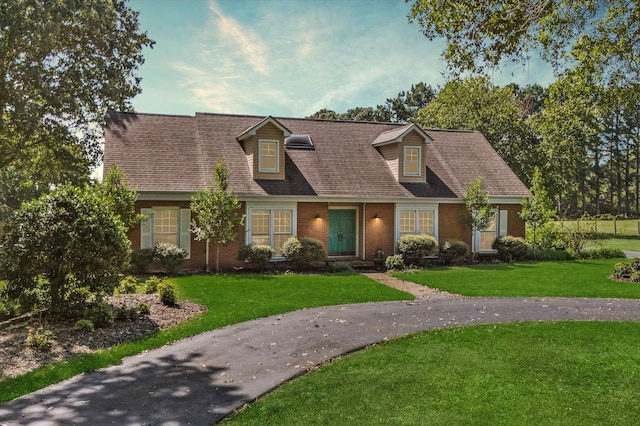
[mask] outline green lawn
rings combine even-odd
[[[189,322],[161,332],[135,343],[120,345],[111,349],[77,357],[69,361],[53,364],[15,378],[0,378],[0,403],[7,401],[78,374],[118,363],[123,357],[156,347],[184,337],[236,323],[270,315],[305,308],[342,304],[411,299],[410,295],[393,289],[357,274],[311,275],[288,274],[256,276],[252,275],[194,276],[173,278],[180,299],[187,299],[207,306],[208,312]]]
[[[605,247],[623,250],[635,251],[640,252],[640,236],[612,236],[602,239],[592,240],[588,240],[587,245],[589,247]]]
[[[479,326],[428,332],[391,341],[345,357],[286,384],[252,404],[228,421],[232,425],[278,424],[285,425],[387,425],[537,424],[571,425],[602,424],[633,425],[640,419],[640,406],[636,402],[640,389],[640,352],[637,342],[640,324],[623,322],[568,322],[546,323],[535,322],[503,325]]]
[[[612,273],[614,264],[625,259],[607,259],[603,260],[565,261],[552,262],[487,264],[464,267],[437,268],[414,272],[393,272],[394,277],[447,291],[468,296],[523,297],[588,297],[611,298],[640,298],[640,284],[615,282],[606,278]]]

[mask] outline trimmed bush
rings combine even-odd
[[[616,264],[614,267],[613,275],[615,278],[622,279],[626,279],[630,278],[630,277],[633,272],[631,265],[627,263],[621,262]]]
[[[397,270],[395,271],[403,270],[405,269],[405,265],[403,255],[399,254],[397,255],[388,256],[385,261],[385,268],[388,270]]]
[[[640,258],[634,258],[631,262],[631,267],[633,271],[640,271]],[[624,257],[623,255],[622,257]]]
[[[284,243],[282,247],[285,258],[290,261],[293,268],[299,270],[306,270],[311,268],[313,262],[319,262],[324,260],[326,256],[322,242],[314,238],[308,237],[300,237],[302,238],[291,237]]]
[[[453,263],[457,263],[461,260],[465,258],[469,250],[469,246],[465,243],[461,241],[457,240],[447,240],[443,243],[439,245],[439,259],[443,262],[449,264]]]
[[[146,280],[145,283],[145,293],[148,294],[152,294],[157,292],[157,289],[158,285],[164,280],[162,280],[156,276],[152,276]]]
[[[498,255],[502,260],[507,261],[517,260],[526,256],[527,252],[527,246],[523,238],[508,236],[501,236],[496,239],[493,244],[493,248],[498,251]]]
[[[427,261],[426,257],[437,253],[438,249],[438,243],[434,237],[424,234],[419,235],[403,235],[398,241],[398,252],[403,255],[403,258],[406,265],[421,267],[426,265]]]
[[[95,327],[99,328],[103,328],[112,326],[114,322],[114,314],[113,310],[110,306],[103,302],[97,302],[89,311],[89,318],[93,323]]]
[[[164,243],[158,243],[154,249],[154,258],[162,267],[168,275],[174,275],[177,270],[187,256],[187,252],[174,244]]]
[[[134,273],[139,274],[145,273],[148,267],[154,260],[154,249],[150,248],[146,248],[133,251],[130,258],[131,267]]]
[[[636,283],[640,282],[640,271],[635,271],[631,274],[630,278],[631,282],[635,282]]]
[[[335,273],[354,272],[354,270],[352,266],[351,266],[349,262],[337,261],[336,262],[332,262],[328,263],[327,269],[329,273]]]
[[[240,248],[238,255],[238,259],[247,263],[248,268],[254,271],[263,271],[269,268],[271,265],[270,261],[275,252],[270,246],[262,245],[258,245],[254,246],[250,245],[245,245]]]
[[[137,279],[130,275],[120,281],[119,285],[118,290],[120,294],[135,294],[137,290]]]
[[[541,261],[556,261],[571,260],[572,258],[571,254],[565,250],[547,249],[536,249],[535,252],[532,248],[528,248],[526,259],[530,260]]]
[[[25,342],[27,346],[43,351],[49,350],[51,344],[50,340],[55,337],[52,331],[47,329],[42,326],[36,327],[29,327],[27,336]]]
[[[139,316],[146,316],[150,315],[150,308],[148,304],[144,303],[138,303],[138,304],[136,307],[137,312]]]
[[[87,332],[91,332],[94,331],[94,324],[89,320],[85,319],[81,319],[76,322],[76,328],[81,331]]]
[[[157,292],[158,290],[159,298],[162,303],[167,306],[174,306],[176,303],[176,297],[175,290],[173,285],[170,281],[164,280],[158,285]]]

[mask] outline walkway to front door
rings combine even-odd
[[[329,209],[329,216],[328,254],[331,256],[352,256],[356,255],[356,209]]]

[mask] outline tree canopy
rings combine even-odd
[[[0,171],[12,166],[16,173],[31,176],[39,181],[39,191],[54,183],[86,181],[90,169],[101,160],[100,140],[106,111],[110,109],[131,110],[130,100],[141,91],[137,70],[143,62],[142,49],[153,45],[153,41],[139,29],[138,14],[127,6],[125,0],[15,0],[0,2]],[[11,183],[11,176],[2,175],[0,180]]]

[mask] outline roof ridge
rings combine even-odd
[[[157,113],[153,113],[133,111],[124,111],[108,110],[107,115],[111,114],[130,115],[135,115],[154,116],[175,117],[192,118],[196,117],[194,115],[182,114],[177,114]]]
[[[471,133],[481,133],[479,130],[475,129],[454,129],[436,128],[422,127],[422,129],[426,131],[447,132]]]

